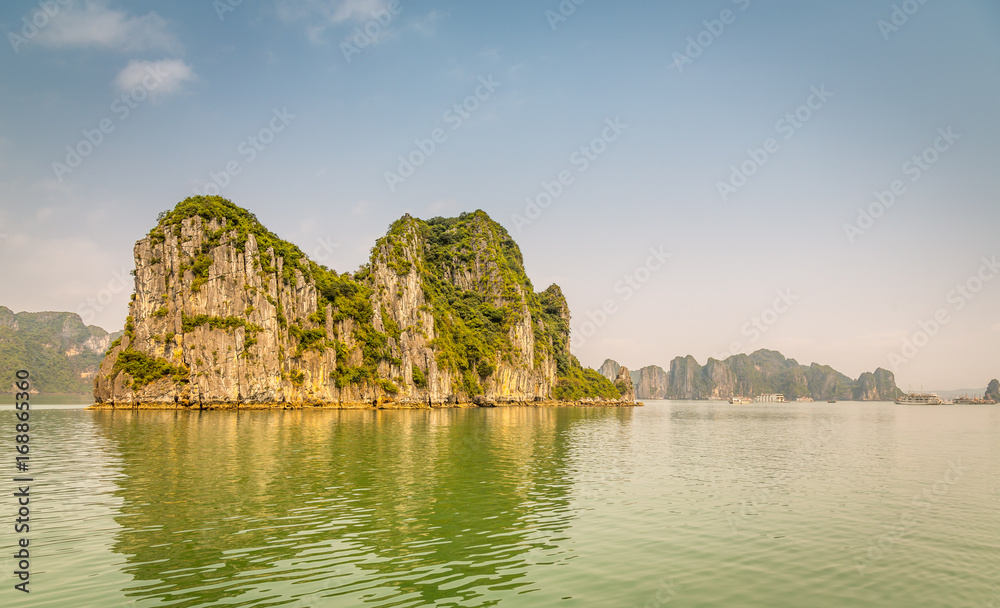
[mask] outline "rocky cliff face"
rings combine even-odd
[[[985,399],[1000,402],[1000,380],[994,378],[989,384],[985,393],[984,396]]]
[[[158,226],[135,245],[135,291],[123,339],[112,347],[102,364],[93,395],[99,403],[164,405],[307,404],[369,405],[385,402],[426,405],[466,402],[519,402],[550,398],[560,373],[569,372],[569,311],[558,285],[536,294],[523,269],[521,253],[506,231],[482,212],[426,222],[404,215],[373,248],[370,263],[353,275],[336,273],[309,260],[300,250],[264,229],[253,215],[218,197],[195,197],[162,216]]]
[[[78,314],[66,312],[26,312],[14,313],[8,308],[0,306],[0,368],[11,370],[26,368],[32,373],[32,389],[42,393],[86,394],[92,391],[94,377],[106,351],[115,337],[100,327],[85,325]]]
[[[615,381],[615,386],[618,390],[623,401],[632,402],[636,400],[636,395],[629,371],[627,368],[620,366]]]
[[[666,398],[668,387],[668,380],[666,372],[658,366],[653,365],[642,368],[635,373],[638,378],[634,378],[636,397],[639,399],[662,399]]]
[[[873,373],[867,372],[854,381],[830,367],[814,363],[808,367],[799,364],[793,359],[787,359],[776,351],[760,350],[750,355],[734,355],[723,361],[710,358],[704,367],[691,356],[675,358],[671,363],[665,391],[666,399],[725,399],[735,396],[753,397],[765,393],[780,393],[791,399],[808,397],[818,400],[838,399],[847,400],[882,401],[895,399],[901,392],[896,386],[892,372],[880,368]],[[641,383],[637,391],[639,398],[644,397],[644,389]]]
[[[606,378],[612,381],[616,381],[621,366],[615,361],[607,358],[598,370],[599,373]]]

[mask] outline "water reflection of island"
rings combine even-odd
[[[538,562],[557,563],[571,556],[559,543],[573,515],[569,505],[569,475],[565,474],[571,425],[585,418],[627,416],[630,412],[539,408],[503,408],[486,410],[395,411],[275,411],[227,412],[95,411],[94,421],[120,449],[124,474],[118,493],[125,501],[117,521],[123,527],[113,548],[129,560],[125,569],[136,581],[126,594],[134,598],[158,598],[174,606],[237,605],[426,605],[445,599],[491,605],[493,595],[534,589],[527,567]]]

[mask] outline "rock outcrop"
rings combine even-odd
[[[990,400],[1000,402],[1000,380],[994,378],[989,384],[985,393],[984,397],[986,400]]]
[[[26,369],[32,374],[32,390],[41,393],[87,394],[92,391],[94,378],[105,353],[116,336],[99,327],[85,324],[78,314],[69,312],[26,312],[14,313],[8,308],[0,306],[0,367],[7,370]]]
[[[615,380],[615,386],[618,390],[621,396],[622,400],[629,402],[635,401],[637,397],[634,388],[628,368],[623,367],[619,367],[618,373]]]
[[[481,211],[426,222],[405,215],[375,244],[369,263],[354,274],[339,274],[308,259],[299,249],[267,231],[250,213],[219,197],[195,197],[162,214],[158,226],[135,245],[135,290],[123,338],[111,348],[101,367],[93,395],[99,404],[170,406],[336,405],[344,407],[390,404],[407,407],[474,403],[478,405],[549,400],[578,364],[569,354],[569,309],[558,285],[536,293],[524,271],[520,250],[504,229]],[[590,370],[602,383],[604,398],[618,397],[612,385]]]
[[[663,369],[658,366],[653,365],[644,367],[633,373],[633,379],[635,386],[635,390],[637,399],[663,399],[667,397],[668,383],[667,373]]]
[[[663,397],[646,396],[646,391],[653,391],[641,382],[637,388],[638,398],[698,399],[727,399],[734,396],[754,396],[766,393],[780,393],[791,399],[807,397],[817,400],[891,401],[903,393],[896,386],[893,373],[880,367],[874,373],[866,372],[855,381],[828,366],[814,363],[807,367],[774,351],[760,350],[748,355],[742,354],[729,357],[723,361],[710,358],[703,367],[691,356],[675,358],[671,363]]]
[[[621,365],[615,361],[607,358],[598,370],[601,375],[613,382],[617,379]]]

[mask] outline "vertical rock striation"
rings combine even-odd
[[[135,245],[136,280],[124,336],[112,346],[101,366],[94,392],[97,403],[156,406],[321,405],[357,406],[388,403],[404,406],[536,401],[550,399],[557,384],[577,364],[569,353],[569,309],[558,285],[536,294],[524,270],[520,250],[504,229],[481,211],[425,222],[405,215],[374,246],[369,263],[354,274],[340,274],[312,262],[296,247],[267,231],[252,214],[219,197],[195,197],[162,214],[158,226]]]

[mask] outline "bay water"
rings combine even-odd
[[[30,594],[14,591],[15,549],[14,416],[10,405],[0,408],[0,470],[8,470],[0,506],[3,584],[0,605],[32,607],[481,607],[847,606],[1000,607],[1000,406],[919,407],[880,403],[730,405],[722,402],[649,401],[639,408],[507,408],[412,411],[277,410],[273,411],[88,411],[77,405],[36,405],[31,420]]]

